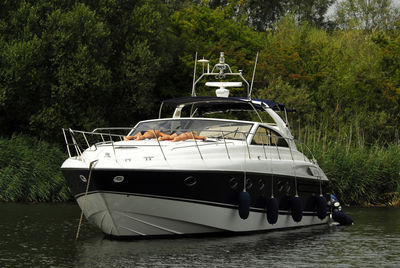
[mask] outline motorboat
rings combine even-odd
[[[86,218],[110,237],[152,237],[226,233],[237,234],[301,227],[328,223],[330,214],[327,202],[329,198],[327,177],[316,161],[308,147],[294,139],[289,127],[287,115],[292,109],[271,100],[253,99],[251,94],[256,66],[256,59],[251,84],[244,78],[242,71],[234,72],[225,61],[225,55],[221,52],[219,60],[210,71],[210,61],[203,59],[195,60],[192,95],[163,101],[160,108],[159,118],[137,122],[135,126],[127,128],[100,128],[90,131],[62,129],[69,156],[62,165],[61,169],[77,202]],[[218,81],[207,81],[201,89],[208,94],[198,95],[200,84],[211,77]],[[239,92],[246,91],[246,96],[229,96],[231,91]],[[210,88],[216,88],[216,96],[210,94]],[[198,64],[203,64],[203,71],[196,70]],[[162,116],[169,109],[173,115]],[[197,71],[202,74],[196,78]]]

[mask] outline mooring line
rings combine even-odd
[[[89,175],[88,177],[86,189],[82,206],[82,209],[79,222],[75,241],[77,241],[79,236],[80,229],[82,222],[85,208],[86,198],[87,200],[87,195],[89,188],[91,177],[92,172],[93,164],[99,160],[93,160],[95,161],[91,161],[89,167]]]

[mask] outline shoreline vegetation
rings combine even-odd
[[[348,206],[362,206],[366,207],[383,206],[400,206],[400,144],[389,144],[385,146],[374,145],[370,147],[364,146],[350,146],[341,144],[331,143],[326,145],[318,144],[311,147],[316,158],[319,164],[330,180],[330,188],[333,194],[339,198],[340,202]]]
[[[67,156],[59,146],[24,135],[13,135],[10,139],[4,138],[0,138],[0,201],[13,202],[62,202],[71,199],[70,191],[60,170],[60,166]]]
[[[362,206],[366,207],[381,206],[400,206],[400,144],[389,144],[385,146],[352,146],[334,143],[326,143],[317,142],[310,145],[316,159],[330,180],[331,192],[337,196],[342,203],[347,206]],[[25,135],[15,135],[10,138],[0,138],[0,149],[2,153],[0,157],[0,202],[27,202],[31,203],[44,202],[65,202],[73,200],[67,184],[60,171],[61,164],[68,157],[65,151],[57,145],[48,143]]]

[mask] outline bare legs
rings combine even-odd
[[[185,132],[187,133],[183,133],[178,136],[174,137],[172,141],[175,142],[180,141],[184,141],[188,139],[199,139],[204,141],[206,138],[207,137],[199,136],[198,136],[196,132]]]
[[[160,138],[165,136],[169,136],[169,135],[164,133],[159,130],[148,130],[143,134],[140,132],[137,134],[133,136],[124,136],[124,139],[125,141],[130,140],[141,140],[155,138]]]
[[[171,134],[173,135],[168,135],[161,137],[157,138],[161,141],[166,140],[171,140],[172,142],[183,141],[187,140],[188,139],[198,139],[205,140],[206,138],[207,137],[199,136],[198,136],[196,132],[187,132],[179,135],[176,133]]]
[[[202,136],[198,136],[196,132],[194,132],[196,131],[183,133],[179,135],[176,133],[169,135],[160,131],[161,130],[148,130],[143,134],[139,132],[139,133],[133,136],[126,136],[125,135],[124,140],[141,140],[154,138],[158,138],[159,141],[169,140],[173,142],[182,141],[184,141],[188,139],[195,139],[206,140],[207,138]]]

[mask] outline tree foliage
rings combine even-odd
[[[175,13],[172,17],[173,26],[178,38],[181,42],[180,47],[182,52],[180,58],[182,63],[177,71],[185,76],[181,79],[186,82],[182,94],[191,94],[190,90],[194,57],[197,51],[199,59],[203,57],[214,62],[218,60],[220,52],[224,51],[226,56],[229,57],[229,64],[235,68],[235,71],[242,67],[245,73],[250,74],[255,56],[254,52],[260,50],[262,43],[262,34],[253,31],[244,24],[232,20],[234,10],[230,9],[211,9],[205,5],[203,6],[192,6],[189,8]],[[201,66],[198,69],[200,72]]]
[[[1,38],[0,43],[0,60],[1,64],[0,77],[0,107],[2,131],[4,134],[23,131],[49,139],[59,133],[61,127],[77,127],[91,129],[99,125],[114,123],[131,126],[137,118],[151,115],[154,107],[148,99],[157,99],[167,93],[170,84],[160,82],[167,74],[168,66],[172,66],[174,53],[174,40],[168,29],[168,9],[159,1],[98,1],[74,4],[60,2],[56,3],[46,1],[36,2],[23,1],[18,5],[11,6],[8,13],[0,21]],[[164,93],[153,92],[158,85]]]
[[[349,0],[345,1],[340,1],[337,6],[334,16],[338,27],[342,29],[353,29],[353,28],[369,30],[387,30],[396,27],[396,22],[399,16],[399,10],[393,4],[391,0]]]
[[[209,0],[209,6],[214,9],[217,8],[229,8],[235,10],[235,18],[240,19],[246,22],[248,26],[253,27],[259,31],[263,31],[267,29],[273,28],[276,23],[285,16],[289,14],[295,15],[297,20],[302,22],[306,21],[309,23],[319,27],[325,26],[327,22],[326,19],[327,9],[334,4],[335,0],[307,0],[303,1],[285,0],[281,1],[275,0],[266,1],[262,0],[242,0],[238,1],[228,0]]]
[[[87,0],[75,3],[68,1],[6,1],[1,3],[0,20],[0,134],[8,136],[21,132],[50,140],[62,140],[59,128],[66,127],[89,129],[106,125],[128,126],[143,118],[156,117],[160,101],[165,98],[189,95],[191,91],[192,73],[195,53],[216,63],[220,50],[224,52],[235,71],[242,70],[249,80],[253,69],[256,51],[260,52],[253,96],[276,99],[298,109],[292,124],[296,131],[309,124],[316,131],[326,131],[332,139],[360,144],[398,140],[399,123],[400,69],[400,36],[396,27],[373,32],[347,28],[328,31],[321,27],[326,9],[333,1],[271,2],[250,0],[170,1]],[[386,9],[380,9],[381,14],[391,13]]]
[[[331,33],[306,25],[297,25],[294,20],[288,17],[278,26],[276,30],[267,35],[266,43],[262,52],[264,62],[260,65],[258,78],[262,80],[257,84],[261,95],[265,97],[272,93],[281,102],[290,102],[291,97],[284,93],[289,86],[297,91],[294,95],[300,94],[305,100],[299,103],[306,109],[297,114],[295,125],[311,125],[318,121],[318,126],[314,126],[318,132],[327,128],[332,139],[347,140],[361,144],[395,140],[394,134],[399,128],[398,116],[400,111],[400,96],[397,89],[400,85],[395,75],[396,71],[389,72],[387,60],[394,61],[393,54],[389,57],[388,50],[395,54],[393,44],[384,46],[384,50],[376,44],[372,35],[359,30],[337,31]],[[275,84],[279,88],[271,88],[270,84]],[[280,88],[283,82],[287,84],[284,88]]]

